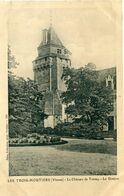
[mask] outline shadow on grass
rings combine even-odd
[[[83,141],[78,144],[79,143],[73,143],[73,141],[71,141],[67,144],[59,146],[56,146],[57,149],[60,150],[74,151],[77,152],[92,153],[101,153],[106,154],[117,155],[117,146],[116,142],[107,142],[101,141],[101,144],[99,140],[99,142],[96,141],[95,143],[95,140],[90,143],[90,139],[87,143],[86,140],[83,144]]]

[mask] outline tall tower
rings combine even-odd
[[[48,113],[48,117],[44,122],[44,126],[47,127],[55,127],[58,123],[66,120],[66,117],[64,113],[64,107],[61,100],[60,96],[62,92],[66,90],[64,82],[61,78],[63,71],[64,67],[69,67],[71,66],[71,62],[70,57],[71,54],[68,49],[66,49],[56,34],[52,26],[51,25],[49,29],[44,29],[43,32],[43,38],[41,43],[37,49],[38,51],[38,56],[33,62],[34,80],[37,82],[38,86],[40,92],[41,90],[44,94],[44,101],[45,99],[44,106],[44,111],[47,115]]]

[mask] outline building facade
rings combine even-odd
[[[114,130],[117,130],[117,107],[116,92],[116,67],[114,67],[105,69],[99,71],[99,78],[100,82],[104,82],[104,84],[112,90],[112,96],[111,94],[113,102],[112,103],[113,107],[113,111],[108,115],[108,121],[107,126],[103,129],[106,131],[110,131],[110,132]]]
[[[64,122],[66,118],[66,116],[64,112],[64,107],[65,107],[62,103],[60,98],[61,94],[66,88],[64,82],[61,77],[63,72],[64,67],[70,67],[71,65],[71,61],[70,57],[71,53],[70,52],[62,43],[55,32],[52,26],[51,25],[49,29],[44,29],[43,32],[42,36],[43,38],[41,43],[37,49],[38,51],[38,56],[33,62],[34,80],[37,82],[38,86],[40,92],[41,90],[44,94],[44,111],[47,115],[48,113],[48,117],[44,122],[44,126],[47,127],[54,127],[60,122]]]

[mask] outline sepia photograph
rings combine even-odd
[[[120,58],[119,48],[120,46],[118,30],[119,26],[118,22],[119,18],[116,8],[110,1],[90,2],[85,1],[80,5],[66,5],[62,6],[58,3],[54,4],[50,3],[42,4],[29,3],[24,6],[21,4],[11,3],[8,14],[8,107],[8,122],[9,144],[9,176],[84,176],[117,175],[117,140],[118,136],[117,123],[117,83]]]

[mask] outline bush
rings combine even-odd
[[[36,139],[40,139],[40,134],[36,133],[30,133],[32,134],[28,134],[27,137],[30,138],[32,137]]]
[[[43,134],[43,128],[44,130],[43,126],[38,125],[40,126],[35,127],[37,126],[31,128],[31,133],[34,133]]]
[[[20,136],[24,137],[28,134],[30,129],[27,125],[26,123],[20,124],[17,122],[13,121],[9,123],[9,137],[11,138],[15,138]]]
[[[64,124],[60,124],[55,127],[55,134],[62,136],[76,137],[78,138],[95,139],[103,139],[102,132],[99,125],[95,124],[89,125],[85,123],[86,124],[74,123],[62,123]]]
[[[60,142],[61,140],[62,139],[58,136],[52,136],[50,140],[51,143]]]
[[[45,128],[41,126],[37,126],[39,127],[33,127],[31,130],[32,133],[35,133],[33,132],[40,134],[45,134],[49,135],[54,134],[54,130],[50,127],[47,127]]]

